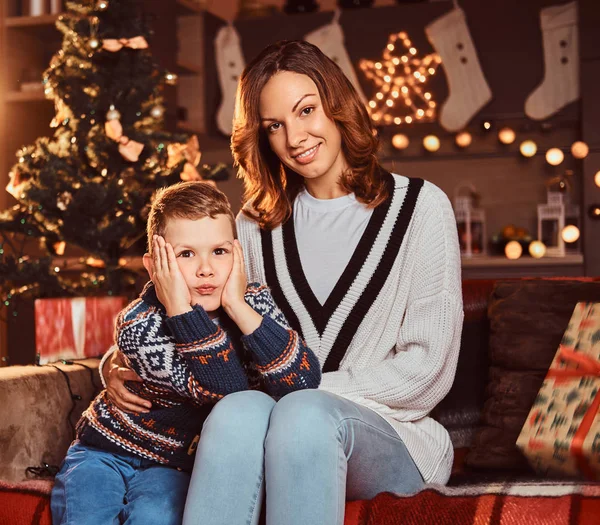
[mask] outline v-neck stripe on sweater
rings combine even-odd
[[[324,363],[323,372],[337,370],[362,319],[377,297],[385,282],[401,246],[419,194],[424,182],[420,179],[410,179],[407,192],[404,199],[394,192],[394,177],[388,173],[386,180],[390,196],[375,209],[363,234],[349,262],[324,305],[320,304],[312,290],[303,271],[295,236],[293,217],[283,225],[271,231],[261,230],[262,252],[266,279],[275,300],[294,328],[302,333],[310,346]],[[305,321],[301,323],[295,312]]]

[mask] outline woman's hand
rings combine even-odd
[[[126,411],[136,413],[147,413],[152,406],[150,402],[130,392],[125,386],[125,381],[131,381],[142,382],[142,379],[131,369],[126,366],[122,355],[119,350],[115,350],[110,358],[106,362],[102,371],[106,384],[107,395],[112,402],[119,408]]]
[[[165,242],[164,237],[155,235],[153,239],[152,270],[152,280],[155,286],[158,299],[165,308],[169,317],[185,313],[192,310],[190,292],[182,273],[178,265],[174,251],[171,245]]]

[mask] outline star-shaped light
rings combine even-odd
[[[360,67],[368,79],[374,81],[377,91],[373,99],[369,101],[367,109],[374,123],[388,125],[394,124],[398,125],[403,123],[410,124],[416,121],[425,122],[433,121],[436,116],[436,104],[432,99],[431,93],[425,90],[424,86],[429,76],[434,75],[441,61],[440,57],[436,52],[418,59],[416,50],[405,32],[390,35],[387,45],[383,53],[383,60],[376,62],[364,59],[360,61]]]

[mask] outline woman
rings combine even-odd
[[[216,404],[204,426],[186,504],[184,524],[257,523],[265,486],[267,524],[343,524],[345,500],[370,498],[383,491],[411,494],[428,482],[446,483],[454,456],[447,431],[427,415],[451,388],[457,361],[463,317],[460,278],[460,261],[455,220],[446,194],[430,183],[389,174],[376,161],[377,138],[363,104],[341,70],[315,47],[305,42],[280,42],[265,49],[243,72],[238,90],[231,148],[245,186],[245,206],[237,221],[249,279],[269,284],[276,301],[294,328],[299,330],[324,367],[320,389],[294,392],[277,401],[258,391],[234,393]],[[115,380],[114,395],[121,384]]]

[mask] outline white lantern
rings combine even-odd
[[[546,245],[546,256],[552,256],[563,257],[565,254],[565,245],[562,234],[565,224],[565,193],[554,191],[547,191],[547,204],[541,204],[537,206],[538,218],[538,239]]]
[[[476,208],[473,201],[476,191],[474,186],[470,184],[464,184],[458,186],[455,191],[454,208],[458,231],[461,255],[468,257],[478,256],[486,254],[486,219],[484,209]],[[467,194],[463,194],[466,188]]]

